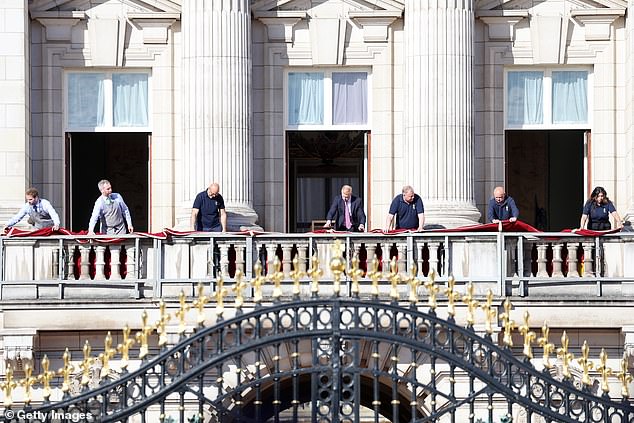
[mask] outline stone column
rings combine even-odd
[[[183,98],[182,120],[184,129],[181,172],[182,188],[180,195],[184,210],[183,215],[179,216],[179,225],[189,226],[189,214],[195,195],[207,187],[210,182],[218,182],[226,204],[229,231],[243,228],[262,229],[254,225],[258,217],[252,206],[252,180],[251,176],[252,156],[251,127],[251,22],[250,0],[224,0],[220,1],[188,0],[182,6],[183,58],[182,62]]]
[[[473,54],[474,9],[472,0],[446,0],[430,2],[417,0],[406,0],[405,20],[406,82],[405,88],[405,133],[403,150],[405,167],[403,182],[413,186],[425,203],[426,223],[436,223],[451,227],[472,224],[480,218],[474,199],[473,104]]]

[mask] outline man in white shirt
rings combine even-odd
[[[58,231],[60,224],[60,218],[48,200],[39,197],[38,189],[34,188],[30,188],[26,190],[25,195],[26,202],[20,210],[6,225],[7,228],[11,228],[22,220],[25,216],[29,216],[28,222],[37,229],[39,229],[51,227],[53,231]]]
[[[88,234],[94,234],[94,228],[98,221],[100,221],[100,232],[107,234],[126,234],[126,224],[128,232],[133,232],[133,229],[130,212],[121,195],[112,191],[111,183],[105,179],[98,182],[98,187],[102,195],[95,201],[93,211],[89,222],[88,229]]]

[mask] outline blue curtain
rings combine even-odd
[[[332,107],[333,109],[333,124],[363,124],[367,123],[367,73],[363,72],[348,72],[344,73],[332,73],[333,89]]]
[[[520,72],[512,71],[507,74],[508,79],[507,94],[507,123],[512,125],[531,124],[543,124],[543,72],[530,71]]]
[[[148,126],[148,74],[122,73],[118,74],[113,74],[113,125],[116,127],[144,127]]]
[[[588,123],[587,76],[587,71],[555,71],[552,73],[553,93],[552,107],[553,111],[553,123]]]
[[[310,124],[323,124],[324,116],[324,100],[323,73],[289,73],[288,78],[288,120],[289,125]]]
[[[105,126],[104,117],[104,86],[105,74],[101,73],[69,73],[67,76],[67,84],[68,124],[69,128],[92,128]]]

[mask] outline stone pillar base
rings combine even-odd
[[[227,220],[227,231],[233,232],[249,230],[258,231],[263,231],[262,227],[256,224],[258,217],[256,212],[252,208],[243,205],[239,206],[228,204],[226,204]],[[187,203],[189,205],[182,205],[176,213],[176,224],[174,229],[180,231],[187,231],[191,230],[190,224],[191,220],[191,204],[193,204],[193,200]]]
[[[423,200],[425,209],[425,225],[441,225],[447,228],[453,228],[478,224],[481,215],[477,208],[472,204],[468,204],[453,202],[445,202],[427,201]]]

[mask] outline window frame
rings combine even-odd
[[[153,111],[152,108],[152,71],[146,68],[107,69],[93,68],[89,69],[83,68],[70,68],[64,70],[63,79],[63,115],[64,132],[151,132]],[[90,74],[105,74],[104,89],[105,95],[104,100],[104,119],[105,125],[98,127],[77,127],[68,125],[70,117],[68,99],[68,75],[77,73]],[[113,74],[124,74],[122,73],[139,74],[146,74],[148,78],[147,89],[148,89],[147,98],[148,119],[147,126],[114,126],[113,106],[114,98]]]
[[[365,67],[353,67],[339,68],[327,67],[323,68],[319,67],[287,67],[284,72],[283,88],[284,106],[283,118],[285,131],[299,130],[344,130],[348,131],[361,130],[371,131],[372,109],[372,77],[371,70]],[[289,73],[323,73],[324,111],[324,123],[320,125],[310,124],[303,124],[293,125],[289,124],[289,113],[288,88]],[[357,73],[364,72],[367,76],[366,82],[367,92],[367,122],[364,124],[353,124],[349,125],[341,124],[336,125],[332,124],[333,118],[333,82],[332,73]]]
[[[528,129],[538,129],[542,130],[559,129],[581,129],[586,130],[592,128],[593,92],[593,68],[589,66],[573,66],[551,67],[524,66],[522,67],[509,67],[504,69],[503,84],[503,121],[505,130]],[[509,124],[507,103],[508,99],[508,74],[512,72],[543,72],[543,123],[539,124]],[[553,105],[553,85],[552,72],[582,71],[587,72],[587,122],[581,123],[553,123],[552,119]]]

